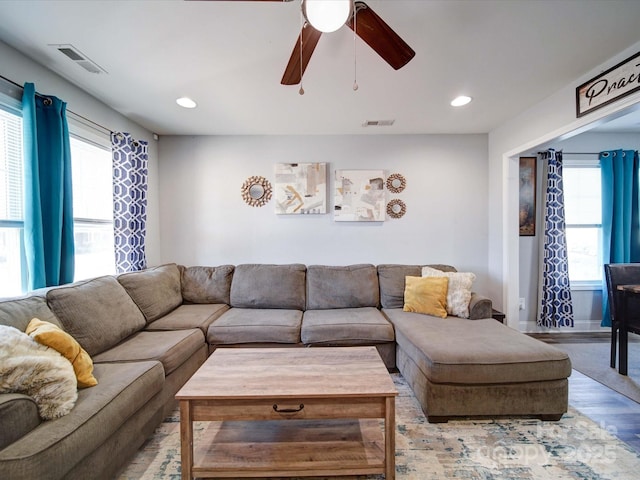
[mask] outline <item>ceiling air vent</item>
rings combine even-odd
[[[104,69],[79,51],[77,48],[70,44],[52,44],[48,45],[53,47],[90,73],[98,74],[103,73],[108,73]]]
[[[363,123],[363,127],[376,126],[391,126],[394,124],[395,120],[368,120]]]

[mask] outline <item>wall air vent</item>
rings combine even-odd
[[[50,44],[49,46],[56,48],[60,52],[90,73],[98,74],[109,73],[78,50],[77,48],[70,44]]]
[[[394,124],[395,120],[368,120],[364,122],[362,126],[364,127],[375,126],[391,126]]]

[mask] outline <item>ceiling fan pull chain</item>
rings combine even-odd
[[[300,82],[299,95],[304,95],[304,89],[302,84],[303,72],[303,41],[304,31],[305,19],[303,18],[302,5],[302,0],[301,0],[300,19],[301,28],[300,31]]]
[[[353,9],[353,30],[354,34],[353,35],[354,57],[354,77],[353,90],[356,91],[358,90],[357,75],[357,53],[356,44],[357,28],[357,24],[356,19],[357,11],[354,0]]]

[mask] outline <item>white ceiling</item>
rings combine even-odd
[[[322,36],[303,78],[304,96],[298,94],[298,86],[281,86],[280,80],[300,30],[300,1],[288,3],[237,1],[54,1],[4,0],[0,2],[0,39],[155,133],[200,135],[227,134],[485,133],[562,88],[640,40],[640,0],[444,0],[367,0],[367,4],[417,52],[414,60],[396,72],[360,39],[355,40],[358,90],[354,92],[354,33],[346,27]],[[109,73],[90,74],[48,44],[71,44]],[[459,93],[474,97],[470,105],[454,110],[448,102]],[[189,96],[199,103],[195,110],[185,110],[175,104],[176,97]],[[365,120],[396,120],[392,127],[362,127]]]

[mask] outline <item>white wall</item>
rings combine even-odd
[[[22,85],[26,82],[34,83],[37,92],[53,95],[61,99],[67,103],[67,110],[87,118],[112,131],[130,132],[136,139],[149,141],[149,172],[146,250],[148,265],[157,265],[160,261],[158,191],[158,147],[152,133],[117,112],[56,74],[31,60],[13,48],[0,41],[0,74],[14,82]],[[87,76],[95,75],[87,72]]]
[[[518,191],[518,156],[532,156],[543,145],[581,133],[608,116],[620,115],[640,102],[640,91],[628,96],[578,119],[575,112],[575,88],[607,69],[626,59],[640,50],[640,41],[596,69],[586,73],[573,83],[489,133],[489,255],[490,295],[496,305],[507,313],[507,320],[510,326],[518,328],[519,320],[518,301],[520,289],[519,284]]]
[[[486,291],[487,259],[487,135],[363,135],[359,136],[252,136],[162,137],[160,141],[160,195],[162,260],[191,265],[237,264],[251,262],[343,265],[357,263],[448,263],[477,274],[476,289],[480,292]],[[274,182],[274,165],[280,162],[327,162],[329,179],[328,206],[333,209],[333,178],[335,169],[384,169],[387,174],[398,172],[405,176],[408,187],[401,193],[387,198],[401,198],[408,206],[405,217],[378,223],[334,222],[332,214],[299,216],[275,214],[274,200],[262,208],[248,206],[241,198],[240,187],[248,176],[261,175]]]
[[[537,290],[539,260],[538,253],[539,243],[541,239],[541,229],[537,228],[536,237],[519,237],[519,297],[526,299],[526,309],[520,312],[519,321],[519,330],[524,331],[544,331],[547,330],[536,326],[536,308],[538,299]],[[590,152],[598,152],[606,150],[620,149],[640,150],[640,135],[629,133],[596,133],[586,132],[566,139],[552,142],[549,147],[573,153]],[[599,331],[602,314],[602,292],[598,290],[572,290],[572,296],[574,311],[574,331]],[[541,216],[543,209],[542,185],[540,181],[543,167],[539,166],[538,171],[538,203],[537,207],[538,217],[538,225],[541,225]],[[597,158],[597,155],[591,156],[582,155],[576,158]],[[565,159],[571,157],[565,154]],[[608,327],[602,331],[609,331]]]

